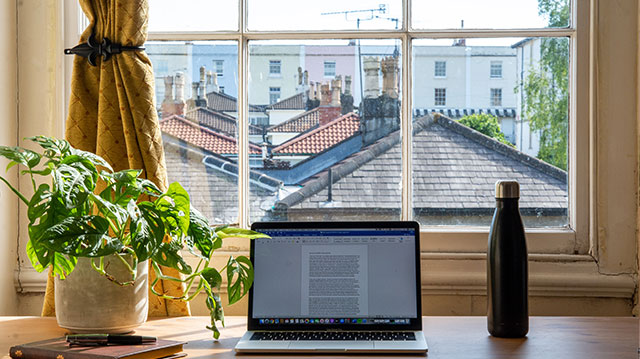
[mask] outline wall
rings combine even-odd
[[[0,106],[3,110],[3,116],[10,120],[0,133],[0,145],[15,146],[17,137],[17,70],[16,13],[16,1],[0,1],[0,51],[3,55],[0,59]],[[16,264],[16,245],[18,214],[18,208],[14,196],[3,183],[0,187],[0,228],[4,228],[0,237],[0,293],[0,315],[17,315],[17,297],[14,285],[13,275]],[[0,168],[4,169],[8,161],[0,160]],[[15,178],[15,169],[10,176]]]

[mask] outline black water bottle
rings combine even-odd
[[[487,316],[489,333],[496,337],[507,337],[511,338],[524,337],[528,332],[528,261],[524,228],[518,207],[519,193],[519,184],[515,181],[497,181],[496,186],[496,206],[489,234],[487,257],[487,299],[488,307]]]

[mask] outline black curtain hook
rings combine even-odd
[[[65,49],[64,53],[68,55],[76,55],[87,58],[90,65],[95,66],[97,65],[96,61],[98,56],[102,56],[104,61],[108,61],[112,55],[121,53],[124,51],[141,51],[146,48],[139,46],[123,46],[117,43],[112,42],[105,36],[100,43],[97,42],[93,33],[87,38],[87,42],[78,45],[70,49]]]

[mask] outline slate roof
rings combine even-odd
[[[234,97],[227,94],[213,91],[207,94],[207,106],[212,109],[217,111],[232,112],[237,112],[237,99]],[[265,109],[249,104],[249,112],[263,112]]]
[[[170,135],[187,143],[204,149],[213,153],[221,155],[236,155],[238,152],[236,139],[227,135],[223,134],[184,118],[176,115],[173,115],[160,121],[161,132]],[[254,144],[249,144],[249,148],[250,154],[259,154],[263,152],[260,147]]]
[[[201,107],[196,108],[186,112],[185,117],[190,120],[197,122],[199,124],[232,137],[236,137],[237,133],[237,121],[235,117],[207,108]],[[249,124],[249,134],[254,135],[262,135],[262,130],[260,127]]]
[[[311,155],[320,153],[357,134],[359,130],[360,122],[360,118],[354,112],[350,112],[324,125],[307,132],[288,141],[273,149],[272,153],[281,155],[286,154]]]
[[[304,93],[299,93],[279,101],[266,107],[269,110],[303,110],[306,108],[306,104],[304,100]]]
[[[319,125],[319,108],[316,107],[281,123],[268,128],[267,132],[287,132],[300,133],[305,132]]]
[[[499,117],[516,118],[516,108],[419,108],[414,110],[414,117],[421,117],[433,113],[439,113],[450,118],[460,118],[464,116],[480,113],[484,113],[493,115]]]
[[[428,116],[415,120],[413,127],[413,198],[414,208],[439,210],[446,209],[490,209],[495,207],[495,181],[502,179],[517,179],[521,184],[520,208],[535,208],[567,210],[567,173],[562,170],[529,156],[450,119],[436,114],[433,118]],[[335,208],[369,208],[392,209],[400,207],[401,195],[401,144],[399,131],[396,131],[331,167],[333,177],[332,196]],[[277,209],[318,209],[327,208],[328,174],[326,170],[304,183],[301,189],[285,198],[277,204]]]

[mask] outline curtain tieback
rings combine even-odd
[[[80,44],[70,49],[65,49],[63,53],[70,55],[78,55],[87,58],[90,65],[96,66],[96,60],[98,56],[102,56],[104,61],[109,60],[112,55],[121,53],[124,51],[141,51],[146,48],[139,46],[125,46],[112,42],[107,38],[105,36],[100,44],[95,39],[94,35],[92,34],[85,43]]]

